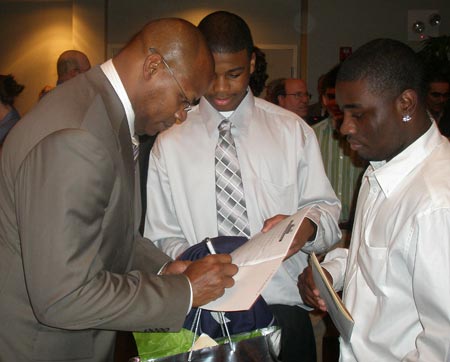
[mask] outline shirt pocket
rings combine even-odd
[[[283,185],[274,183],[265,179],[259,178],[253,182],[254,191],[258,210],[264,220],[278,214],[284,214],[289,215],[297,211],[298,207],[298,198],[295,184],[289,184]]]
[[[362,243],[358,252],[358,262],[362,275],[368,286],[376,296],[386,296],[387,261],[388,251],[387,247],[370,245],[369,243]]]

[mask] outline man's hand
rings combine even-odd
[[[304,303],[319,310],[326,311],[326,306],[324,300],[320,296],[320,291],[316,288],[312,273],[312,267],[308,265],[303,271],[301,275],[299,275],[297,285],[301,296]],[[322,268],[328,280],[332,283],[332,278],[326,269]]]
[[[288,259],[290,257],[300,251],[307,241],[315,240],[314,239],[316,235],[317,227],[310,219],[304,218],[302,223],[299,228],[284,260]],[[266,220],[265,221],[263,227],[262,232],[267,232],[277,224],[288,216],[280,214]]]
[[[232,277],[238,272],[238,267],[230,262],[232,261],[230,254],[218,254],[216,255],[210,255],[189,264],[189,265],[183,273],[188,277],[191,283],[193,291],[193,307],[197,307],[208,303],[222,296],[225,292],[225,288],[229,288],[234,285],[234,281]]]

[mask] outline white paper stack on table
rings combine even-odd
[[[354,324],[354,321],[338,294],[337,294],[324,273],[315,254],[311,252],[311,264],[314,281],[322,299],[324,300],[329,314],[336,327],[345,341],[349,342]]]
[[[251,307],[278,269],[287,253],[302,222],[310,207],[301,210],[283,220],[265,234],[261,232],[257,234],[240,247],[231,253],[233,262],[240,268],[234,279],[236,284],[231,288],[225,290],[225,294],[220,298],[205,305],[201,308],[216,311],[230,311],[247,310]]]

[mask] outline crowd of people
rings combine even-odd
[[[0,360],[119,361],[138,353],[133,346],[126,357],[119,342],[133,331],[178,332],[190,311],[222,296],[233,284],[238,268],[229,254],[209,255],[194,261],[181,260],[181,255],[205,239],[221,236],[250,238],[261,231],[266,232],[288,216],[307,210],[284,261],[261,294],[281,331],[280,362],[317,361],[315,338],[310,318],[310,310],[327,311],[327,307],[314,282],[308,254],[322,255],[322,268],[336,291],[342,291],[343,301],[355,323],[350,340],[340,340],[340,361],[446,361],[450,359],[450,243],[446,236],[450,231],[450,83],[444,72],[428,71],[416,53],[400,40],[372,39],[317,79],[318,100],[313,106],[305,79],[290,78],[270,79],[264,52],[254,45],[251,29],[240,15],[218,10],[204,17],[197,26],[183,19],[167,18],[150,21],[114,58],[92,67],[86,54],[76,50],[64,51],[57,60],[57,85],[44,87],[34,108],[21,117],[13,104],[24,88],[12,75],[0,75],[0,317],[5,328],[0,329]]]

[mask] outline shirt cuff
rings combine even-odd
[[[193,300],[193,290],[192,285],[188,277],[186,276],[185,276],[188,282],[190,291],[190,296],[189,307],[186,313],[187,316],[190,312],[192,308]],[[168,264],[172,262],[173,261],[168,261],[161,267],[157,274],[157,275],[161,275],[161,273]]]

